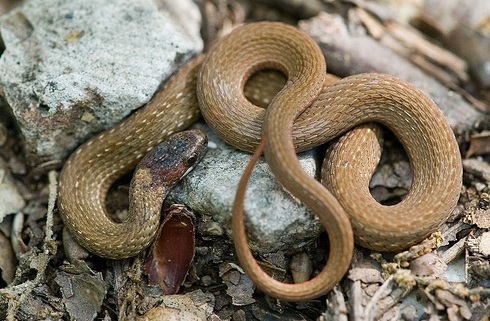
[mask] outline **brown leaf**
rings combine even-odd
[[[160,228],[159,234],[152,247],[146,261],[146,271],[149,276],[150,285],[160,285],[165,294],[173,294],[177,293],[187,274],[194,256],[195,250],[195,241],[194,214],[183,205],[172,205],[168,210],[165,218]]]
[[[472,135],[470,139],[470,144],[469,148],[467,152],[467,157],[470,157],[474,155],[478,155],[489,154],[490,152],[490,131],[484,131],[484,132]]]

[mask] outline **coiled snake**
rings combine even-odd
[[[195,59],[174,75],[146,106],[112,129],[92,139],[80,147],[66,162],[60,177],[59,208],[65,223],[79,243],[99,256],[118,259],[135,255],[149,244],[157,227],[158,219],[143,219],[135,213],[130,213],[131,224],[115,224],[108,219],[103,205],[108,187],[121,175],[134,167],[146,152],[171,133],[181,131],[195,122],[201,112],[207,122],[227,143],[246,151],[256,150],[262,136],[266,137],[265,158],[280,183],[319,217],[329,236],[330,250],[328,262],[320,274],[306,283],[295,285],[281,283],[270,278],[259,268],[247,246],[242,219],[242,199],[238,198],[234,208],[234,238],[238,256],[246,272],[261,289],[274,296],[293,301],[305,300],[328,292],[345,273],[351,260],[354,234],[359,244],[378,250],[396,250],[418,242],[440,226],[447,218],[457,203],[462,179],[462,166],[457,143],[450,127],[435,104],[414,86],[388,75],[366,74],[347,77],[330,86],[324,86],[326,65],[320,50],[313,40],[295,28],[280,23],[262,22],[241,26],[217,43],[205,57]],[[404,200],[393,206],[383,206],[374,201],[369,192],[368,185],[376,157],[369,155],[375,147],[366,147],[370,129],[360,129],[339,142],[326,163],[336,173],[324,172],[323,177],[333,193],[302,171],[295,153],[327,142],[358,125],[378,121],[393,131],[403,145],[409,157],[413,172],[412,187]],[[266,110],[253,105],[244,97],[243,88],[250,75],[261,69],[277,69],[287,76],[287,82]],[[242,192],[247,182],[243,181],[239,187]]]

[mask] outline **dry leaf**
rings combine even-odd
[[[183,205],[172,205],[168,210],[157,237],[146,260],[146,271],[149,276],[150,285],[160,285],[165,294],[173,294],[177,293],[187,274],[194,256],[195,250],[195,239],[194,214]]]

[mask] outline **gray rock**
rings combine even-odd
[[[65,0],[33,0],[1,17],[0,32],[6,48],[0,59],[0,82],[7,102],[16,118],[24,140],[27,157],[31,163],[64,157],[79,144],[97,132],[112,126],[135,109],[146,103],[162,82],[187,60],[202,48],[202,42],[197,35],[190,36],[197,28],[182,30],[182,25],[164,11],[158,11],[157,6],[150,0],[89,0],[85,1]],[[200,23],[189,19],[190,26]],[[188,0],[191,6],[196,7]]]
[[[319,220],[309,213],[306,207],[298,203],[276,180],[263,159],[261,159],[255,168],[247,189],[245,201],[246,226],[249,237],[249,243],[253,251],[261,254],[273,252],[280,250],[289,250],[293,247],[298,247],[318,236],[323,229]],[[251,156],[249,153],[242,152],[224,143],[204,123],[199,123],[194,126],[206,131],[209,141],[209,148],[205,157],[192,172],[183,179],[171,192],[166,201],[184,203],[202,215],[212,216],[214,220],[221,224],[228,235],[231,236],[231,212],[237,186],[244,169]],[[317,173],[318,159],[315,151],[304,152],[299,156],[302,166],[309,175],[313,176]]]

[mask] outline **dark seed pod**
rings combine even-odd
[[[157,237],[146,260],[146,271],[149,276],[150,285],[160,285],[166,295],[177,293],[187,274],[194,256],[195,250],[195,217],[193,213],[183,205],[175,204],[170,207],[166,212],[166,216],[161,226]]]

